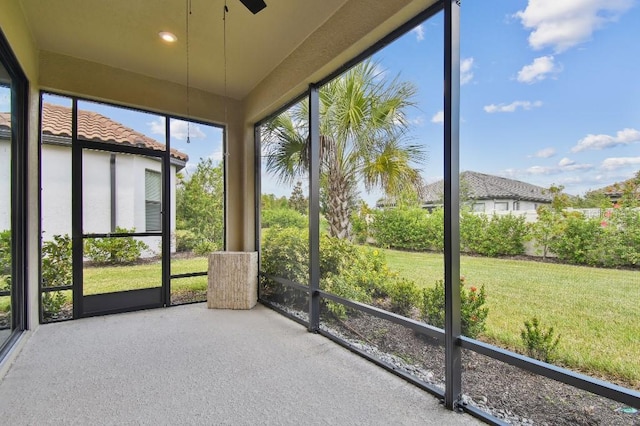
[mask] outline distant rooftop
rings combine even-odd
[[[627,187],[631,188],[635,185],[637,185],[637,183],[640,178],[640,171],[632,178],[622,182],[617,182],[602,188],[591,191],[589,192],[596,193],[603,193],[608,196],[611,197],[621,196],[624,192]],[[640,184],[635,188],[635,192],[640,196]]]
[[[517,180],[491,175],[470,171],[465,171],[460,174],[460,180],[461,192],[465,193],[466,197],[476,200],[499,199],[510,199],[526,201],[542,202],[551,203],[552,197],[545,188]],[[423,203],[428,204],[432,204],[441,203],[443,199],[444,187],[444,180],[440,180],[424,187]]]

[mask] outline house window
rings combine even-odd
[[[145,207],[146,229],[147,232],[162,231],[161,214],[161,173],[153,170],[145,170]]]
[[[519,211],[520,209],[520,202],[518,201],[514,201],[513,204],[513,210],[515,211]]]
[[[473,211],[476,212],[485,212],[485,203],[474,203],[473,206]]]
[[[497,211],[508,211],[508,202],[495,202],[494,205],[494,210]]]

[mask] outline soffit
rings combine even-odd
[[[58,53],[184,85],[187,81],[187,62],[189,70],[189,86],[217,94],[225,94],[223,10],[224,0],[190,0],[189,33],[187,50],[186,21],[188,0],[59,0],[53,1],[19,0],[30,30],[39,49]],[[347,0],[302,1],[298,0],[266,0],[268,7],[256,15],[251,14],[238,0],[227,0],[229,10],[226,21],[227,94],[234,99],[242,99],[305,40],[337,11]],[[170,31],[177,35],[178,42],[169,46],[158,38],[158,31]]]

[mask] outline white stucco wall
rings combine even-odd
[[[111,232],[111,211],[110,202],[111,198],[110,181],[110,154],[104,152],[87,150],[83,150],[83,233],[107,233]],[[43,215],[50,214],[43,210]],[[43,151],[47,148],[45,144]]]
[[[504,211],[506,210],[496,210],[496,203],[507,203],[508,207],[507,211],[518,211],[535,210],[541,203],[529,201],[518,201],[511,199],[496,199],[492,200],[479,200],[472,203],[475,205],[480,203],[484,204],[484,213],[491,213],[495,211]],[[517,210],[514,209],[514,203],[519,203]]]
[[[43,240],[51,240],[54,235],[71,235],[72,229],[71,170],[71,147],[51,145],[43,145],[41,153],[41,205],[42,213],[41,217],[42,235]]]
[[[42,150],[42,228],[44,240],[52,239],[54,235],[71,234],[71,147],[43,144]],[[160,159],[119,153],[116,156],[116,226],[142,232],[146,232],[145,203],[145,170],[161,171]],[[111,169],[109,152],[85,150],[83,154],[83,233],[111,233]],[[161,237],[145,237],[141,239],[152,249],[147,255],[159,252]],[[171,196],[171,205],[169,210],[172,225],[171,234],[175,232],[175,191]],[[170,166],[170,183],[174,189],[176,181],[176,166]]]

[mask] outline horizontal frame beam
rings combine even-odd
[[[640,392],[629,389],[560,367],[540,361],[482,342],[463,336],[461,336],[460,341],[461,347],[534,373],[610,399],[615,400],[634,407],[640,407]]]
[[[533,359],[462,335],[455,343],[462,348],[469,350],[526,370],[536,374],[574,387],[601,396],[635,407],[640,406],[640,392],[636,391]],[[340,304],[411,329],[416,332],[435,338],[440,342],[444,342],[444,330],[366,304],[349,300],[322,290],[316,291],[320,297]],[[305,292],[310,293],[309,288],[287,279],[270,276],[260,271],[259,275],[289,287]],[[305,322],[272,304],[268,300],[260,299],[260,302],[303,325],[309,325]],[[469,407],[460,405],[460,408],[475,416]],[[481,417],[487,421],[494,422],[493,416]],[[326,336],[327,331],[319,333],[334,340],[338,338]],[[496,418],[497,424],[501,424]]]

